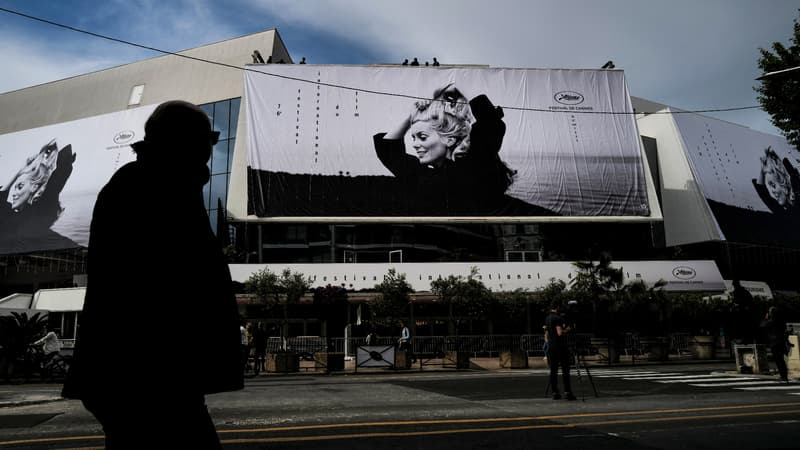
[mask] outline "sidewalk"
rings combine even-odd
[[[528,368],[501,368],[499,357],[483,357],[470,359],[470,369],[458,370],[453,367],[443,367],[441,359],[425,360],[416,362],[410,369],[394,370],[360,368],[356,373],[354,360],[346,360],[345,371],[334,373],[330,376],[349,375],[401,374],[410,376],[421,373],[456,373],[489,371],[504,372],[516,372],[534,371],[543,373],[548,367],[543,357],[528,357]],[[64,400],[60,395],[61,384],[31,383],[17,384],[0,384],[0,412],[4,408],[38,404]],[[621,362],[610,365],[602,361],[584,360],[586,366],[591,369],[626,367],[651,367],[681,365],[700,365],[717,366],[717,371],[736,373],[734,360],[711,360],[673,359],[666,361],[649,361],[641,359],[622,358]],[[321,369],[314,370],[314,362],[304,361],[301,365],[300,372],[288,373],[263,373],[256,376],[249,373],[245,379],[267,377],[302,376],[329,376]],[[757,377],[774,378],[774,376],[762,375],[752,375]]]

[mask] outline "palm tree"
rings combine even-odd
[[[29,317],[26,313],[11,312],[10,316],[0,316],[0,346],[2,350],[0,357],[0,368],[4,369],[3,377],[8,381],[13,374],[15,362],[27,354],[27,350],[29,345],[36,341],[46,328],[47,318],[40,313],[36,313]]]
[[[570,290],[577,300],[589,300],[592,305],[592,321],[591,328],[593,333],[597,331],[597,320],[598,306],[601,300],[608,299],[611,293],[619,289],[623,283],[623,273],[621,268],[618,269],[611,267],[611,258],[606,254],[602,254],[597,264],[590,261],[577,261],[572,264],[578,269],[575,276],[570,282]]]

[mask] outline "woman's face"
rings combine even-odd
[[[784,168],[775,163],[765,164],[764,170],[764,184],[771,197],[781,206],[786,206],[790,201],[792,194],[792,190],[789,177]]]
[[[11,204],[12,209],[17,210],[24,208],[33,194],[38,188],[38,186],[31,182],[30,175],[26,173],[21,175],[15,179],[9,190],[7,202]]]
[[[448,144],[453,138],[444,138],[435,130],[430,126],[429,122],[419,121],[412,124],[409,131],[411,138],[412,146],[416,152],[421,164],[425,165],[429,165],[437,167],[442,165],[448,154]]]

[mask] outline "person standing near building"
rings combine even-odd
[[[564,319],[560,314],[560,304],[554,303],[551,308],[549,313],[545,320],[546,343],[548,347],[547,352],[547,356],[550,369],[550,376],[549,380],[553,399],[558,400],[562,398],[558,386],[558,368],[561,367],[564,392],[564,395],[567,400],[575,400],[576,398],[572,393],[570,375],[570,360],[571,356],[565,336],[568,331]]]
[[[146,122],[144,140],[132,144],[137,160],[120,168],[98,194],[92,218],[88,249],[87,290],[72,363],[61,394],[67,398],[79,399],[104,427],[106,448],[148,448],[155,442],[165,448],[218,449],[222,447],[204,400],[206,394],[243,389],[243,374],[240,362],[239,318],[230,272],[220,245],[211,228],[203,197],[203,187],[211,178],[207,164],[219,135],[202,109],[185,101],[171,101],[158,105]],[[189,341],[176,350],[177,319],[194,331]]]
[[[61,349],[61,344],[56,333],[54,331],[50,330],[40,339],[34,342],[32,345],[37,346],[42,345],[43,354],[45,355],[45,360],[48,361],[60,353]]]
[[[788,381],[788,369],[785,357],[789,354],[788,335],[786,328],[786,323],[783,319],[779,309],[773,306],[768,311],[760,326],[765,344],[769,347],[778,370],[781,381]]]
[[[240,336],[240,347],[242,362],[242,370],[246,371],[248,363],[250,352],[251,345],[250,344],[251,339],[249,331],[249,325],[247,321],[243,321],[239,326]]]
[[[267,334],[266,325],[262,323],[254,325],[252,337],[254,349],[254,371],[256,375],[261,371],[266,371],[265,363],[266,359],[267,339],[268,339]]]
[[[400,351],[405,351],[410,350],[410,341],[411,337],[410,332],[404,321],[400,320],[401,335],[398,341]]]

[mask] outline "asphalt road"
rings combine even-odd
[[[600,449],[685,448],[735,449],[800,448],[800,383],[780,384],[769,378],[725,373],[731,365],[690,365],[592,368],[591,381],[584,371],[580,380],[572,374],[578,401],[554,400],[545,395],[548,380],[543,370],[388,373],[383,371],[333,376],[318,375],[266,376],[248,379],[245,391],[209,396],[207,402],[226,449],[278,448],[283,449],[380,449],[385,448],[422,449],[475,449],[584,448]],[[0,408],[0,448],[103,448],[102,430],[78,402],[63,400],[33,405]],[[56,385],[0,386],[4,389],[58,390]],[[153,447],[158,448],[158,437],[153,436]],[[599,395],[595,398],[592,381]]]

